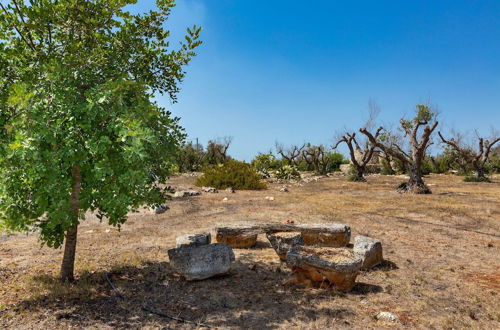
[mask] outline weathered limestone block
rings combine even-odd
[[[304,245],[303,239],[301,233],[293,232],[282,232],[280,233],[273,233],[275,234],[270,233],[266,234],[267,237],[271,245],[274,249],[278,255],[281,261],[286,261],[286,255],[289,250],[295,246],[300,245]]]
[[[287,263],[295,274],[296,282],[303,283],[307,280],[322,284],[328,283],[333,285],[337,289],[343,291],[348,291],[352,289],[355,284],[356,278],[362,265],[362,260],[350,250],[345,248],[329,248],[302,246],[296,246],[287,253]]]
[[[218,226],[215,228],[216,232],[216,242],[227,244],[234,248],[250,248],[256,245],[257,237],[261,230],[259,226],[253,223],[241,223],[236,225],[228,226]]]
[[[207,245],[211,243],[211,234],[209,233],[203,233],[201,234],[188,234],[180,236],[176,238],[176,246],[177,248],[186,247],[193,247],[198,246]]]
[[[225,244],[216,244],[204,245],[196,247],[187,247],[171,249],[168,252],[171,267],[179,274],[189,281],[206,279],[214,276],[226,274],[230,271],[231,264],[235,259],[235,257],[231,247]]]
[[[354,253],[360,257],[363,261],[362,269],[366,270],[371,268],[379,264],[383,261],[383,254],[381,241],[365,236],[356,236],[354,240],[354,245],[353,249]]]
[[[297,227],[302,233],[303,240],[305,245],[317,246],[326,247],[343,247],[349,244],[351,234],[351,230],[349,226],[342,224],[305,224],[301,225],[297,225]]]

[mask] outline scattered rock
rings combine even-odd
[[[177,248],[188,247],[194,247],[198,246],[207,245],[211,243],[211,234],[209,233],[203,233],[201,234],[189,234],[180,236],[176,238],[176,246]]]
[[[229,187],[230,188],[225,189],[226,192],[231,193],[235,193],[235,190],[233,188]]]
[[[359,256],[363,261],[362,269],[366,270],[371,268],[379,264],[383,261],[382,245],[380,241],[366,236],[356,236],[354,240],[354,246],[353,250],[355,254]]]
[[[308,283],[308,281],[323,284],[329,283],[339,290],[344,291],[348,291],[352,289],[355,284],[356,278],[362,265],[362,260],[350,250],[345,248],[327,248],[317,247],[295,246],[286,255],[287,264],[291,267],[295,275],[295,283],[299,284]]]
[[[216,188],[210,187],[203,187],[200,189],[204,192],[209,193],[218,193],[218,190]]]
[[[179,191],[175,192],[174,197],[179,197],[177,198],[184,197],[193,196],[197,196],[201,194],[199,191],[193,190],[189,190],[185,191]]]
[[[289,250],[295,246],[300,245],[304,245],[301,233],[293,232],[284,232],[280,233],[276,233],[272,234],[270,233],[266,234],[267,237],[271,245],[274,249],[278,255],[281,261],[286,261],[286,255]]]
[[[219,244],[214,244],[206,245],[195,247],[189,247],[177,248],[168,250],[170,265],[175,271],[189,281],[206,279],[214,276],[226,274],[230,271],[231,264],[235,259],[235,257],[231,247],[225,244]]]
[[[256,224],[252,223],[242,223],[237,225],[227,226],[216,226],[216,238],[217,242],[222,243],[229,245],[234,248],[250,248],[255,246],[260,228]]]
[[[305,245],[327,247],[343,247],[349,244],[351,234],[351,230],[349,226],[342,224],[305,224],[303,225],[299,225],[297,226],[302,233],[303,239]]]
[[[158,206],[155,210],[155,214],[162,214],[166,212],[166,211],[170,209],[170,207],[165,204],[162,204]]]
[[[282,187],[280,190],[280,192],[289,192],[288,188],[286,187]]]
[[[228,201],[229,200],[228,197],[225,197],[221,200],[224,201]]]
[[[399,319],[398,318],[395,314],[388,312],[381,312],[377,314],[375,318],[378,320],[381,320],[391,322],[395,322]]]
[[[270,196],[266,196],[265,199],[270,201],[274,201],[276,199],[274,197]]]

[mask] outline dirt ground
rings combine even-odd
[[[279,192],[283,184],[269,184],[268,190],[227,192],[175,199],[169,203],[170,210],[159,216],[149,209],[131,216],[120,232],[90,215],[80,227],[76,268],[78,282],[73,284],[60,284],[57,278],[62,251],[41,247],[36,234],[0,237],[0,327],[21,329],[112,328],[153,328],[194,329],[196,325],[178,322],[146,311],[142,308],[220,328],[248,329],[417,328],[454,329],[467,328],[500,329],[500,176],[491,183],[463,183],[461,177],[449,175],[433,175],[425,178],[433,191],[432,195],[403,195],[396,193],[394,187],[405,179],[401,176],[368,176],[368,183],[351,183],[341,176],[334,176],[307,183],[289,184],[289,192]],[[215,224],[251,220],[261,222],[281,222],[287,219],[299,223],[344,223],[351,226],[353,236],[361,234],[380,239],[383,243],[385,262],[372,271],[361,272],[352,293],[340,293],[332,289],[304,288],[285,283],[291,276],[263,235],[253,249],[235,249],[236,260],[232,272],[227,276],[196,282],[186,282],[173,273],[168,263],[167,250],[175,246],[176,235],[213,230]],[[193,187],[193,176],[172,177],[171,184],[175,187]],[[398,316],[398,322],[376,320],[375,315],[385,310]],[[105,273],[116,287],[116,292],[110,288]],[[275,197],[275,201],[265,200],[266,195]]]

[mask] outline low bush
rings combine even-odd
[[[281,165],[275,172],[274,174],[277,179],[290,180],[294,180],[300,179],[300,173],[297,167],[293,165]]]
[[[471,176],[467,176],[464,178],[464,182],[491,182],[491,180],[489,178],[485,177],[479,177]]]
[[[276,159],[276,157],[271,153],[267,153],[269,154],[260,154],[255,157],[252,161],[252,165],[260,176],[264,178],[269,178],[271,175],[272,170],[273,170],[279,167],[279,163]]]
[[[204,174],[196,180],[196,186],[208,186],[220,189],[232,188],[240,190],[256,190],[265,189],[266,185],[260,181],[260,177],[256,170],[250,165],[244,162],[229,160],[226,163],[214,166],[206,170]]]

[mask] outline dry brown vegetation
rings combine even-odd
[[[500,328],[500,253],[500,185],[498,176],[490,183],[463,183],[461,177],[446,175],[433,175],[425,178],[433,191],[432,195],[397,194],[393,188],[405,179],[399,176],[367,176],[367,183],[353,183],[340,176],[325,178],[317,182],[290,185],[288,193],[278,191],[283,185],[271,184],[265,191],[238,191],[234,194],[218,193],[173,200],[170,204],[171,209],[160,216],[149,210],[131,216],[120,232],[91,217],[80,226],[76,268],[77,284],[59,284],[58,275],[61,251],[39,246],[36,234],[0,237],[0,327],[19,328],[67,328],[71,327],[102,328],[128,327],[163,328],[195,328],[190,324],[181,323],[142,311],[141,306],[146,305],[156,311],[223,328],[291,328],[306,329],[406,327],[449,329],[468,327],[490,329]],[[380,239],[384,245],[385,263],[370,271],[361,273],[352,293],[340,293],[330,289],[312,289],[282,284],[290,278],[290,273],[262,235],[255,249],[235,249],[236,259],[232,273],[228,276],[196,282],[185,282],[171,272],[166,251],[175,246],[175,237],[180,234],[213,230],[215,223],[247,220],[280,222],[286,219],[301,223],[341,222],[350,225],[354,235],[362,234]],[[374,316],[381,311],[390,311],[398,316],[399,322],[391,323],[375,320]],[[171,179],[172,186],[193,186],[194,177],[182,176]],[[104,276],[107,272],[119,291],[114,293]],[[266,200],[265,196],[275,196],[275,201]],[[226,195],[230,201],[221,201]]]

